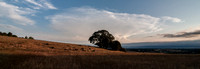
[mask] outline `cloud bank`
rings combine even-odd
[[[179,38],[177,37],[188,38],[195,37],[200,35],[200,30],[195,30],[197,31],[189,32],[180,32],[177,34],[162,34],[163,37],[172,38]]]
[[[117,39],[123,42],[128,42],[126,41],[132,40],[131,36],[143,34],[148,33],[156,32],[162,30],[159,23],[163,20],[162,19],[157,17],[149,16],[151,15],[139,14],[120,13],[118,13],[105,10],[99,10],[94,8],[86,7],[82,7],[80,8],[73,8],[69,9],[62,13],[47,17],[50,21],[51,22],[50,26],[54,29],[62,33],[62,34],[66,34],[66,39],[68,39],[80,41],[87,41],[88,37],[92,35],[92,33],[98,30],[104,29],[107,30],[117,38],[115,39]]]

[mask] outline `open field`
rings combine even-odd
[[[154,53],[150,53],[128,52],[112,51],[108,50],[94,47],[80,45],[72,44],[61,43],[51,42],[46,41],[34,40],[18,38],[2,36],[0,36],[0,69],[200,69],[200,55],[198,54],[170,54]]]
[[[94,55],[96,56],[88,55],[70,55],[52,56],[48,56],[28,55],[11,55],[1,54],[0,57],[0,61],[1,69],[200,69],[200,55]]]

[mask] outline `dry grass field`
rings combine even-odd
[[[60,43],[44,41],[19,38],[12,37],[0,36],[0,69],[200,69],[200,55],[196,54],[195,55],[191,54],[172,54],[152,53],[148,53],[128,52],[112,51],[104,49],[88,46],[79,45],[73,44]]]

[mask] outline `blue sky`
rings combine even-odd
[[[124,0],[126,1],[118,0],[0,0],[0,31],[8,32],[12,32],[20,36],[24,36],[27,35],[32,36],[37,39],[44,40],[64,42],[71,43],[84,43],[88,44],[89,42],[87,40],[92,34],[94,32],[101,29],[105,29],[115,36],[117,40],[121,41],[122,43],[143,42],[171,41],[196,40],[200,39],[199,35],[200,25],[200,16],[199,12],[200,2],[199,0]]]

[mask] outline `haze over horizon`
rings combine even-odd
[[[88,39],[95,31],[103,29],[107,30],[114,35],[116,39],[123,43],[151,42],[185,41],[190,40],[200,40],[200,13],[199,15],[200,9],[200,1],[196,0],[167,0],[163,1],[153,0],[125,0],[127,1],[117,0],[113,1],[109,0],[101,0],[97,1],[91,0],[34,0],[0,0],[0,32],[11,32],[19,36],[23,36],[28,35],[33,37],[36,39],[52,41],[65,42],[70,43],[89,44]]]

